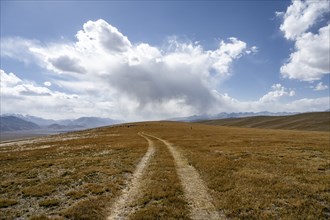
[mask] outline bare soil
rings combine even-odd
[[[131,206],[134,201],[138,199],[139,196],[141,196],[140,190],[142,182],[143,175],[146,167],[147,167],[150,160],[153,156],[155,152],[155,148],[153,142],[144,135],[139,133],[140,136],[144,138],[148,141],[148,150],[139,163],[131,178],[122,192],[121,196],[115,201],[110,209],[111,215],[106,219],[110,220],[121,219],[127,219],[134,212],[134,208]]]

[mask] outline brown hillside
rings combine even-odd
[[[201,121],[197,123],[200,123],[211,125],[230,126],[258,128],[281,129],[296,130],[322,131],[330,131],[330,112],[316,112],[314,113],[306,113],[294,115],[286,116],[259,116],[239,118],[233,118],[214,120]]]

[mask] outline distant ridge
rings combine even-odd
[[[0,119],[0,130],[1,132],[8,131],[12,131],[31,130],[38,129],[40,128],[39,125],[35,124],[35,123],[24,120],[14,116],[1,116]]]
[[[85,129],[106,126],[122,123],[123,121],[116,120],[108,118],[90,117],[81,117],[77,119],[57,120],[50,119],[46,119],[39,117],[29,115],[13,114],[6,114],[1,116],[1,132],[24,131],[40,130],[37,132],[43,131],[48,132],[60,131],[58,132],[69,131],[80,130]]]
[[[186,117],[178,117],[169,119],[167,120],[174,121],[193,122],[204,120],[212,120],[230,118],[238,118],[254,116],[280,116],[298,114],[297,112],[273,112],[264,111],[260,112],[230,112],[232,113],[223,112],[215,114],[210,114],[194,115]]]
[[[79,126],[87,128],[91,128],[104,126],[116,124],[120,123],[121,121],[108,118],[90,117],[80,117],[80,118],[73,120],[69,123],[68,122],[68,126]]]
[[[258,116],[239,118],[232,118],[213,120],[209,120],[199,121],[198,123],[208,124],[208,125],[231,126],[243,127],[258,128],[280,129],[297,130],[322,131],[330,131],[330,112],[319,112],[303,113],[294,115],[282,116]]]

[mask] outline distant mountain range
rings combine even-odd
[[[90,117],[82,117],[77,119],[71,120],[60,120],[46,119],[39,117],[29,115],[13,114],[6,114],[0,116],[1,132],[10,131],[38,130],[39,129],[50,131],[66,131],[79,130],[91,128],[111,125],[116,124],[124,122],[122,121],[116,120],[108,118]]]
[[[58,131],[61,132],[86,129],[98,127],[111,125],[116,124],[123,123],[124,121],[107,118],[93,117],[81,117],[77,119],[60,120],[46,119],[39,117],[29,115],[13,114],[5,114],[0,116],[1,132],[8,131],[40,130],[48,132],[54,132]],[[221,119],[232,118],[239,118],[255,116],[282,116],[298,114],[298,112],[272,112],[264,111],[262,112],[234,112],[230,113],[224,112],[216,114],[210,114],[196,115],[185,117],[179,117],[168,119],[172,121],[195,122],[200,121]]]
[[[8,131],[27,130],[31,130],[38,129],[41,127],[36,124],[32,122],[26,121],[17,117],[13,116],[1,116],[0,121],[0,131]]]
[[[236,112],[228,113],[224,112],[216,114],[210,114],[196,115],[185,117],[180,117],[168,119],[169,120],[174,121],[193,122],[205,120],[225,119],[226,118],[238,118],[256,116],[282,116],[289,115],[298,114],[298,112],[278,112],[274,113],[274,112],[263,111],[261,112],[242,112],[234,113]]]

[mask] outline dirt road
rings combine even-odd
[[[152,141],[142,134],[139,133],[140,136],[144,138],[148,141],[148,149],[146,153],[141,160],[137,166],[136,170],[134,172],[130,181],[127,185],[122,192],[121,196],[114,202],[110,210],[111,210],[111,215],[107,218],[108,220],[121,219],[128,219],[129,215],[134,211],[133,207],[129,206],[136,200],[139,195],[139,189],[141,186],[141,180],[144,173],[146,167],[147,167],[150,160],[153,156],[155,152],[155,150],[154,145]]]
[[[196,169],[188,163],[187,159],[183,156],[177,148],[167,141],[156,136],[144,133],[139,133],[139,135],[147,140],[149,147],[147,152],[141,160],[136,169],[130,181],[127,186],[123,191],[121,195],[114,203],[111,208],[111,214],[108,218],[108,220],[113,219],[128,219],[130,215],[136,211],[133,205],[132,205],[141,195],[140,191],[143,179],[149,177],[143,176],[146,168],[151,159],[155,153],[155,149],[153,139],[159,141],[165,145],[173,157],[175,164],[175,170],[179,178],[184,193],[184,197],[187,202],[189,208],[190,218],[195,220],[210,219],[208,220],[219,219],[226,219],[225,216],[218,212],[213,204],[212,197],[209,195],[207,186],[204,183]],[[158,165],[162,167],[162,164]]]
[[[170,143],[158,137],[149,134],[145,134],[146,136],[154,138],[159,140],[165,144],[173,156],[176,164],[178,174],[185,193],[185,196],[190,207],[190,214],[192,219],[225,219],[225,216],[218,213],[215,207],[212,202],[212,197],[209,195],[207,186],[204,183],[196,169],[192,166],[190,166],[186,158]]]

